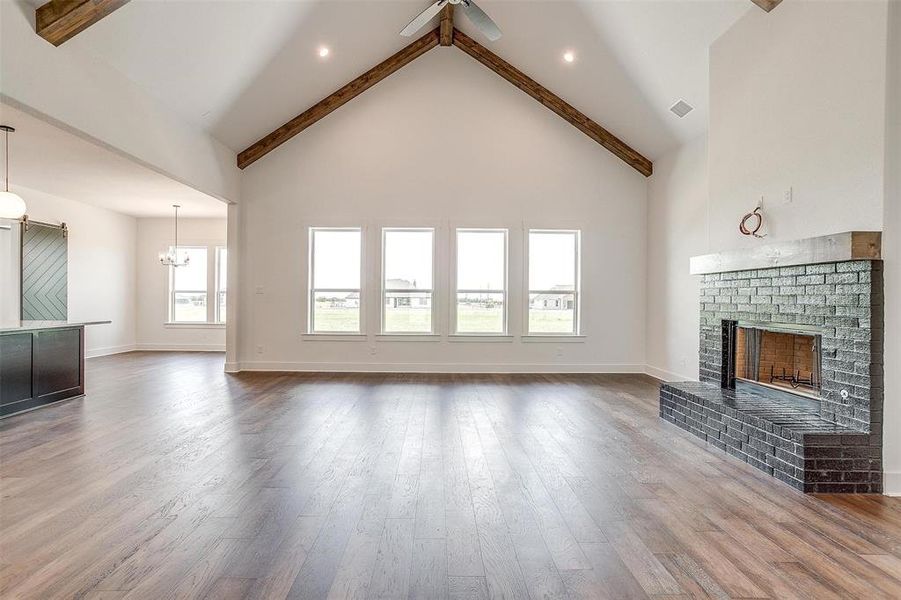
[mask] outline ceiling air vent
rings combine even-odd
[[[681,99],[671,107],[670,106],[670,111],[676,115],[681,118],[685,117],[687,114],[693,110],[693,107]]]

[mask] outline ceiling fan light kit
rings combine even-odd
[[[495,41],[500,38],[502,34],[496,23],[472,0],[437,0],[411,21],[399,34],[405,37],[410,37],[422,28],[441,12],[448,5],[460,7],[464,14],[482,34],[491,41]]]

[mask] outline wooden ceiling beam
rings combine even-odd
[[[594,140],[645,176],[650,176],[654,170],[651,161],[629,146],[606,129],[599,125],[555,94],[535,81],[459,30],[455,30],[453,36],[453,44],[527,94]]]
[[[465,34],[452,27],[453,11],[442,11],[440,26],[418,39],[394,55],[333,93],[238,154],[237,163],[239,168],[244,169],[338,108],[439,44],[456,46],[529,95],[644,175],[649,177],[654,170],[651,161],[552,92],[535,81]]]
[[[238,154],[237,164],[242,170],[248,166],[346,103],[389,76],[439,44],[439,29],[436,28],[413,42],[389,58],[358,77]]]
[[[440,46],[452,46],[453,42],[454,24],[454,4],[447,3],[440,14]]]
[[[119,8],[126,4],[130,0],[52,0],[37,8],[35,12],[35,25],[36,33],[55,46],[60,45],[86,29]]]
[[[766,12],[770,12],[780,4],[783,0],[750,0],[755,4]]]

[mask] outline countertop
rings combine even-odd
[[[105,324],[111,324],[110,320],[84,321],[60,321],[38,320],[22,321],[0,324],[0,334],[41,330],[59,329],[83,326]]]

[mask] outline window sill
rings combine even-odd
[[[164,328],[183,329],[224,329],[227,325],[224,323],[196,322],[164,322]]]
[[[549,334],[529,334],[521,336],[521,341],[525,343],[585,343],[586,335]]]
[[[506,334],[452,334],[448,336],[448,342],[471,343],[510,343],[514,341],[514,336]]]
[[[440,334],[405,333],[404,333],[384,333],[375,335],[376,341],[383,342],[392,342],[396,341],[405,342],[438,342],[441,338]]]
[[[367,338],[366,334],[358,333],[303,333],[300,338],[305,341],[322,341],[326,342],[330,341],[334,342],[365,341]]]

